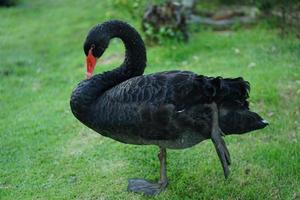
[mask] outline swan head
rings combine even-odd
[[[143,73],[146,66],[146,51],[144,43],[142,39],[136,30],[128,24],[124,22],[117,20],[111,20],[95,26],[91,29],[87,35],[86,39],[83,46],[84,52],[86,56],[87,70],[86,77],[89,78],[92,76],[98,58],[100,58],[107,48],[109,44],[109,41],[113,38],[120,38],[124,44],[126,50],[125,53],[125,59],[121,65],[125,67],[123,68],[130,67],[131,69],[126,71],[132,72],[131,76],[141,75]]]
[[[96,26],[97,27],[92,28],[88,34],[86,39],[84,43],[84,52],[86,56],[86,68],[87,66],[86,77],[87,79],[91,77],[92,77],[97,61],[102,55],[107,47],[109,43],[109,39],[106,35],[105,37],[104,31]]]

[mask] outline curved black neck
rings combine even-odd
[[[141,37],[137,31],[132,27],[128,24],[124,22],[116,20],[112,20],[96,26],[92,30],[89,34],[93,36],[96,44],[103,42],[108,44],[111,39],[116,38],[120,38],[123,42],[125,46],[125,58],[122,64],[117,68],[105,73],[96,75],[92,78],[99,81],[99,88],[101,83],[102,90],[106,90],[122,82],[135,76],[142,75],[146,66],[146,51],[144,43]],[[106,41],[101,41],[104,37]]]
[[[120,67],[121,67],[126,74],[122,74],[127,76],[127,78],[130,78],[134,76],[142,75],[146,66],[146,51],[144,43],[138,32],[132,27],[126,23],[120,21],[114,20],[115,21],[110,21],[105,23],[101,25],[99,25],[103,27],[102,29],[104,33],[108,36],[109,40],[113,38],[120,38],[123,42],[125,46],[125,57],[124,61]]]
[[[144,43],[142,39],[136,30],[132,27],[126,23],[116,20],[112,20],[96,26],[91,30],[87,38],[88,42],[92,42],[98,45],[102,42],[108,43],[113,38],[120,38],[123,42],[125,46],[126,51],[125,58],[123,62],[119,67],[107,72],[101,73],[103,74],[98,74],[87,80],[82,81],[73,92],[71,98],[71,108],[73,113],[80,121],[85,122],[90,121],[87,117],[95,102],[104,92],[126,80],[136,76],[142,75],[146,66],[146,51]]]

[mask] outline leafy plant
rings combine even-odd
[[[183,8],[180,4],[169,1],[163,4],[155,5],[148,7],[144,14],[142,22],[142,27],[145,33],[147,41],[153,43],[161,43],[167,39],[175,39],[179,41],[188,41],[188,33],[186,21],[186,16],[185,12]]]

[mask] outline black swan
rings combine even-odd
[[[208,139],[212,140],[222,165],[225,177],[229,175],[230,156],[222,136],[233,134],[240,134],[263,128],[269,124],[257,114],[249,110],[248,96],[250,88],[249,82],[245,81],[241,77],[237,78],[208,77],[188,71],[167,71],[147,75],[143,75],[146,64],[146,51],[144,43],[137,31],[127,23],[116,20],[111,20],[95,26],[89,32],[84,44],[84,50],[87,60],[87,79],[80,82],[71,95],[70,106],[75,117],[84,124],[102,135],[126,144],[147,145],[157,145],[160,149],[159,155],[160,165],[160,179],[158,183],[149,182],[142,179],[129,179],[128,191],[139,192],[144,194],[153,195],[157,194],[166,188],[168,182],[166,172],[166,148],[175,149],[181,149],[190,147]],[[110,71],[92,76],[97,60],[104,52],[112,38],[119,38],[123,41],[126,51],[124,62],[118,67]]]

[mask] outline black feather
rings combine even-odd
[[[212,124],[212,113],[209,104],[215,101],[220,109],[220,127],[227,134],[242,133],[262,128],[260,124],[262,119],[249,111],[248,100],[251,85],[242,78],[236,78],[208,77],[188,71],[175,71],[161,72],[142,76],[146,65],[146,51],[143,41],[135,29],[126,23],[114,20],[96,26],[89,33],[84,45],[84,50],[89,49],[91,44],[96,44],[94,55],[101,55],[107,47],[111,38],[116,37],[121,38],[125,45],[126,51],[125,59],[121,66],[111,71],[95,75],[90,79],[82,81],[72,93],[70,105],[73,113],[84,124],[98,132],[121,142],[133,144],[154,144],[170,148],[185,148],[196,144],[210,137]]]

